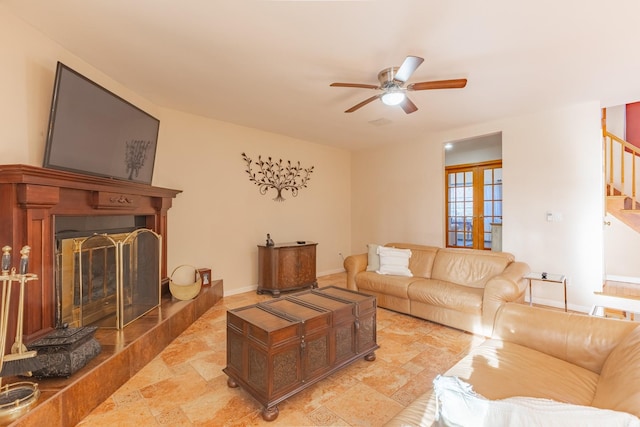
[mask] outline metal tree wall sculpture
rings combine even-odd
[[[247,165],[246,171],[249,176],[250,181],[257,185],[261,194],[265,195],[269,189],[275,189],[278,195],[272,200],[281,202],[285,200],[282,196],[283,191],[290,190],[293,196],[297,196],[299,189],[306,188],[314,167],[303,168],[298,160],[297,165],[288,160],[285,164],[282,159],[276,162],[270,157],[264,162],[259,154],[258,161],[254,162],[243,152],[242,156]],[[255,172],[252,171],[252,163],[259,169]]]

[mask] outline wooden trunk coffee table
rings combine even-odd
[[[375,360],[375,350],[379,348],[376,341],[376,297],[337,287],[332,286],[300,292],[253,305],[227,311],[227,366],[223,370],[228,376],[228,387],[241,386],[263,405],[262,416],[267,422],[276,419],[278,415],[277,404],[322,379],[362,357],[369,362]]]

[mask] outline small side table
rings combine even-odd
[[[524,276],[524,280],[525,279],[529,281],[529,304],[532,305],[532,281],[550,282],[563,284],[564,290],[564,309],[566,313],[568,311],[567,304],[567,285],[566,276],[561,274],[553,274],[547,273],[545,278],[542,277],[542,273],[538,272],[531,272]]]

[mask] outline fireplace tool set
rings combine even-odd
[[[20,252],[21,256],[18,273],[15,268],[11,268],[11,247],[5,245],[2,250],[0,280],[1,284],[0,317],[0,385],[3,378],[16,375],[31,376],[31,372],[41,368],[41,364],[36,357],[38,351],[28,351],[22,340],[23,332],[24,294],[25,283],[38,279],[36,275],[27,273],[28,262],[30,247],[25,245]],[[37,400],[40,394],[37,383],[25,381],[20,381],[0,387],[0,424],[6,424],[16,419],[30,410]],[[6,346],[8,322],[11,303],[11,293],[14,282],[19,283],[18,313],[17,317],[15,341],[9,354],[3,354]]]

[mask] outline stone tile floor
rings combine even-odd
[[[418,396],[430,388],[433,378],[453,365],[473,347],[481,343],[484,338],[409,316],[378,308],[377,315],[377,336],[380,347],[376,352],[377,359],[371,363],[361,359],[278,405],[280,413],[274,422],[266,422],[261,417],[261,407],[250,395],[240,388],[231,389],[226,385],[227,377],[221,370],[226,366],[226,310],[270,299],[270,295],[257,295],[254,291],[224,298],[202,316],[149,363],[83,420],[78,426],[267,426],[381,426]],[[319,278],[319,286],[344,285],[344,274],[338,274]]]

